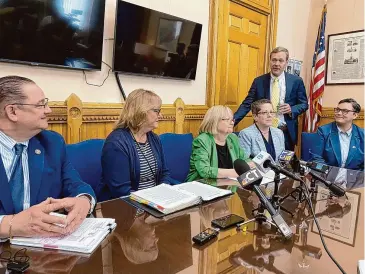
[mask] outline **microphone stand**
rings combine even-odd
[[[280,172],[276,170],[275,169],[274,186],[274,192],[271,198],[271,201],[273,205],[276,210],[281,210],[287,213],[293,217],[294,215],[293,213],[281,205],[285,199],[281,197],[278,193],[279,189],[280,177]]]
[[[300,184],[300,185],[295,188],[295,189],[279,199],[279,203],[283,203],[283,201],[290,197],[291,197],[296,201],[299,203],[306,202],[307,202],[304,192],[304,190],[301,183]],[[317,194],[316,187],[316,182],[312,177],[309,190],[311,194],[311,197],[312,201],[315,197],[316,192]],[[300,171],[299,172],[303,180],[303,178],[305,174],[305,169],[304,167],[300,167]]]
[[[258,207],[258,208],[252,210],[252,214],[253,213],[256,211],[258,212],[253,216],[255,217],[237,225],[237,231],[241,231],[241,227],[246,225],[250,223],[257,223],[261,225],[266,222],[277,228],[278,228],[276,224],[267,218],[267,217],[264,212],[265,211],[265,207],[264,207],[261,202]]]

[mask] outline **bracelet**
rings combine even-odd
[[[11,219],[9,223],[9,239],[12,239],[12,223],[15,216],[15,214],[13,214]]]

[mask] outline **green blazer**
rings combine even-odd
[[[191,181],[200,179],[205,178],[217,178],[218,170],[218,159],[217,155],[216,144],[214,140],[213,135],[208,133],[200,133],[198,137],[194,139],[192,147],[192,153],[190,159],[190,170],[188,175],[186,181]],[[232,133],[227,136],[227,143],[230,154],[233,162],[237,159],[248,160],[248,156],[239,145],[238,137]]]

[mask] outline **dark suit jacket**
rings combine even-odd
[[[285,73],[286,89],[285,103],[288,103],[291,107],[292,112],[290,117],[288,114],[284,115],[285,121],[287,125],[288,129],[289,135],[293,143],[297,144],[298,121],[297,119],[300,114],[304,112],[308,109],[308,102],[305,87],[303,81],[300,77],[291,74]],[[247,96],[242,103],[234,115],[235,125],[239,123],[247,114],[251,109],[251,104],[255,101],[262,99],[270,99],[270,83],[271,77],[270,73],[255,78],[249,91]]]
[[[90,186],[82,181],[78,173],[71,164],[67,156],[63,137],[59,134],[52,131],[44,130],[29,140],[28,149],[27,147],[28,155],[30,190],[30,206],[38,204],[50,197],[56,198],[73,197],[79,194],[86,193],[92,196],[96,200],[95,194]],[[1,157],[0,158],[0,215],[5,215],[14,214],[13,203],[9,183]]]
[[[320,127],[319,127],[317,131],[319,143],[314,146],[311,156],[311,161],[321,162],[331,166],[340,167],[341,165],[341,152],[340,141],[337,127],[335,122],[333,122]],[[346,161],[345,168],[349,169],[358,170],[364,170],[364,129],[360,128],[353,124],[351,140],[350,141],[349,153]]]

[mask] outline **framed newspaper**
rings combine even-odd
[[[334,197],[331,198],[330,193],[328,189],[317,185],[317,193],[315,209],[316,215],[323,234],[324,236],[351,246],[355,246],[356,232],[360,208],[361,193],[353,191],[346,191],[347,200],[345,197],[338,198]],[[319,234],[317,227],[313,221],[311,231],[315,233]]]
[[[327,85],[347,84],[364,84],[365,73],[364,50],[364,30],[355,31],[335,34],[328,35],[327,58],[327,68],[325,80]]]

